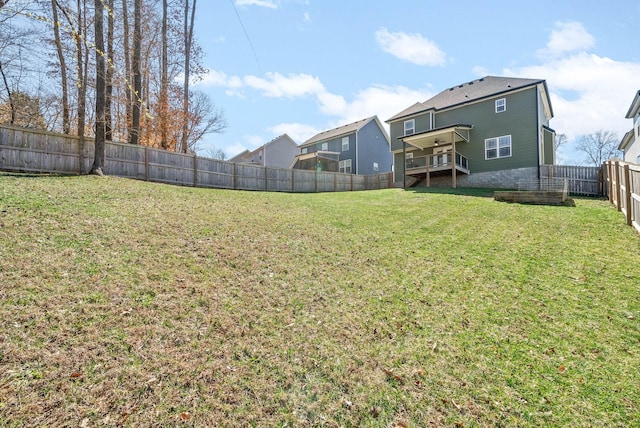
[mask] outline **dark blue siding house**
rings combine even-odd
[[[373,116],[350,124],[319,133],[305,142],[300,147],[300,153],[294,161],[292,168],[297,169],[329,171],[365,175],[392,171],[392,159],[389,136],[377,116]]]

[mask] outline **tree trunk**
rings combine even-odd
[[[95,136],[95,154],[91,174],[103,175],[103,171],[105,158],[105,98],[106,92],[105,83],[105,59],[103,27],[103,9],[102,0],[94,0],[95,8],[95,17],[94,24],[95,28],[96,84],[96,95],[95,100],[96,112],[95,125],[96,123]]]
[[[184,31],[185,63],[184,72],[183,95],[183,121],[181,143],[182,153],[188,153],[188,135],[189,113],[189,90],[190,68],[191,47],[192,43],[195,16],[196,4],[197,0],[193,0],[190,22],[189,21],[189,0],[185,0],[184,21]]]
[[[168,145],[168,103],[168,65],[167,42],[167,28],[168,10],[167,0],[163,0],[162,3],[163,10],[162,21],[162,32],[161,36],[162,40],[161,76],[161,87],[159,104],[160,105],[161,148],[167,149]]]
[[[130,144],[139,144],[140,132],[141,99],[142,95],[141,56],[141,16],[142,0],[134,0],[134,15],[133,56],[133,72],[134,88],[133,101],[132,124],[130,132]]]
[[[113,122],[111,108],[112,110],[113,77],[115,64],[114,63],[114,49],[113,45],[114,39],[114,15],[113,11],[114,7],[114,0],[109,0],[108,3],[109,13],[107,19],[107,59],[105,79],[105,86],[106,90],[105,97],[105,137],[106,141],[113,141]]]
[[[10,124],[13,125],[15,121],[16,115],[16,109],[13,100],[12,92],[11,91],[4,71],[2,67],[2,62],[0,62],[0,73],[2,76],[4,84],[7,94],[11,112]]]
[[[64,134],[70,134],[70,117],[68,95],[68,86],[66,62],[63,54],[59,28],[58,7],[57,0],[51,0],[52,11],[53,15],[53,26],[56,49],[60,66],[61,77],[62,105],[62,126]]]
[[[85,135],[84,135],[86,115],[86,87],[87,77],[83,65],[84,58],[86,55],[83,50],[83,33],[85,29],[86,21],[82,7],[82,0],[77,0],[77,14],[78,12],[77,22],[78,28],[76,36],[77,66],[77,95],[78,99],[77,126],[77,134],[80,139],[80,172],[85,174],[84,165],[84,151]]]
[[[125,81],[126,87],[125,91],[126,97],[125,111],[127,136],[126,140],[129,140],[130,131],[132,126],[132,97],[131,74],[131,55],[129,43],[129,28],[128,13],[127,0],[122,0],[123,26],[123,45],[124,51],[125,73]]]

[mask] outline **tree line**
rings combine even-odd
[[[186,153],[195,152],[198,142],[208,133],[222,132],[226,127],[224,112],[205,93],[192,90],[191,84],[204,76],[203,51],[193,32],[198,0],[0,0],[0,122],[76,135],[82,139],[94,136],[96,149],[92,172],[100,175],[104,166],[104,141],[122,141]]]

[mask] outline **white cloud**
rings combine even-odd
[[[403,60],[417,65],[442,66],[446,64],[446,55],[438,46],[435,42],[425,38],[419,34],[409,34],[401,32],[390,33],[386,28],[382,27],[375,34],[378,45],[386,52]]]
[[[255,6],[264,7],[272,9],[276,9],[278,8],[278,4],[277,3],[273,1],[263,0],[235,0],[235,4],[238,6]]]
[[[313,136],[322,131],[323,130],[307,124],[297,123],[281,123],[268,129],[271,134],[275,136],[286,134],[294,140],[297,144],[301,144]]]
[[[555,29],[551,33],[550,37],[545,49],[538,51],[539,56],[547,56],[545,55],[558,56],[570,52],[581,51],[585,51],[591,48],[595,45],[595,39],[584,27],[580,22],[555,22]]]
[[[538,78],[545,78],[549,87],[551,100],[555,115],[551,125],[559,133],[565,133],[570,140],[585,134],[592,133],[600,129],[615,131],[621,138],[632,125],[625,115],[638,85],[637,77],[640,73],[640,63],[623,62],[589,53],[578,53],[549,61],[544,64],[504,70],[504,75]]]
[[[303,21],[306,23],[311,23],[312,21],[309,13],[307,12],[306,11],[303,15]]]
[[[262,78],[250,75],[244,77],[243,81],[247,86],[261,91],[263,95],[272,98],[292,98],[315,94],[325,92],[324,87],[318,78],[307,74],[292,74],[285,76],[279,73],[266,73],[266,77]]]

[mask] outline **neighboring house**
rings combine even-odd
[[[289,168],[294,159],[299,152],[298,145],[287,134],[283,134],[262,146],[252,151],[246,150],[232,158],[228,161],[235,163],[251,164],[276,168]]]
[[[640,90],[637,91],[629,109],[626,115],[626,119],[633,119],[633,129],[627,132],[624,136],[621,143],[618,148],[620,150],[624,152],[624,161],[640,164]]]
[[[392,160],[389,137],[377,115],[350,124],[319,133],[302,144],[299,149],[299,154],[291,165],[291,169],[320,170],[365,175],[392,171]]]
[[[415,104],[387,120],[390,125],[391,147],[394,158],[395,181],[407,187],[414,184],[424,185],[514,188],[518,181],[538,180],[540,165],[555,163],[555,131],[549,127],[549,120],[554,116],[545,80],[488,76],[483,78],[448,88],[425,102]]]

